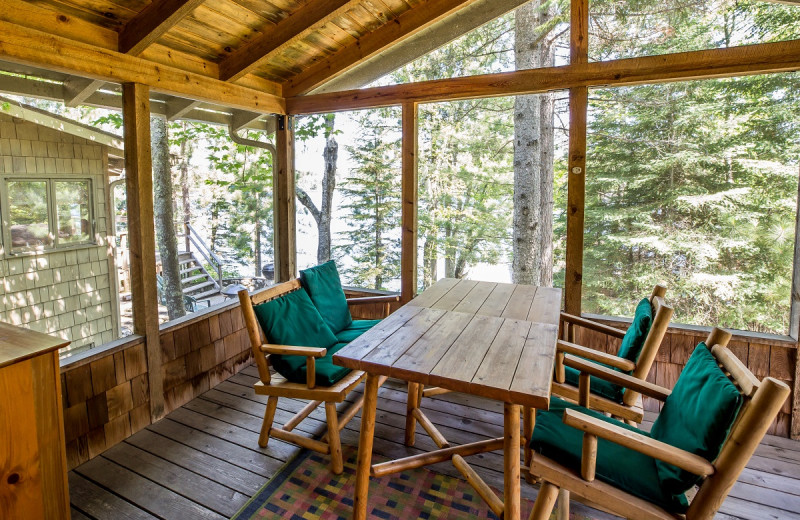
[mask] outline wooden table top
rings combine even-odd
[[[334,355],[335,364],[358,370],[487,397],[501,401],[544,409],[549,407],[550,387],[555,357],[561,299],[561,289],[520,285],[450,279],[442,279],[404,306]]]

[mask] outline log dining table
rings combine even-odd
[[[552,376],[555,358],[561,300],[561,289],[522,285],[450,279],[445,278],[437,282],[404,306],[334,355],[333,363],[367,373],[358,452],[353,519],[366,520],[369,479],[417,467],[450,460],[497,515],[508,520],[520,519],[520,412],[525,409],[525,436],[533,426],[532,408],[548,409]],[[504,402],[504,436],[452,447],[418,407],[425,385],[489,398]],[[371,464],[377,397],[381,377],[387,376],[407,381],[409,386],[406,444],[413,445],[416,420],[430,434],[439,450],[375,465]],[[462,457],[503,448],[504,454],[504,488],[502,502]]]

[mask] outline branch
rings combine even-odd
[[[295,189],[297,198],[301,203],[311,214],[317,224],[319,225],[321,218],[321,213],[320,211],[313,202],[308,194],[299,186],[295,186]]]

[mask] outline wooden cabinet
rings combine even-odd
[[[58,349],[70,343],[62,339],[0,323],[0,518],[33,520],[38,519],[56,520],[69,518],[69,503],[62,403]]]

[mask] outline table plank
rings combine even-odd
[[[459,304],[478,283],[475,281],[462,279],[454,286],[441,298],[434,304],[429,307],[433,308],[451,311]]]
[[[559,324],[562,290],[557,288],[538,287],[529,312],[526,320],[529,321],[552,324]]]
[[[485,356],[504,321],[503,318],[475,315],[451,347],[442,357],[431,371],[430,384],[435,385],[445,384],[449,381],[460,381],[468,392],[470,383],[475,374],[480,367]]]
[[[425,307],[429,308],[447,293],[452,288],[459,283],[459,279],[449,278],[443,278],[438,281],[426,289],[420,294],[410,301],[407,305]]]
[[[514,377],[532,323],[521,320],[505,319],[501,327],[486,353],[480,366],[471,381],[472,388],[470,393],[474,393],[498,400],[504,400],[508,398],[508,392]]]
[[[503,312],[508,304],[516,286],[513,284],[497,283],[492,292],[477,312],[477,314],[492,316],[501,316]]]
[[[463,312],[476,314],[488,297],[493,291],[496,285],[495,283],[478,283],[470,291],[453,310],[457,312]]]
[[[381,345],[384,341],[424,310],[424,307],[406,305],[397,310],[388,317],[354,340],[343,349],[336,353],[333,358],[335,363],[353,369],[360,370],[360,365],[355,360],[359,361]]]
[[[511,401],[523,404],[534,401],[540,403],[530,405],[540,409],[549,409],[550,386],[555,357],[557,335],[558,329],[557,325],[532,322],[510,389],[509,397]]]
[[[502,314],[502,317],[507,318],[526,320],[531,308],[537,289],[537,287],[528,285],[517,285],[507,305]]]
[[[360,360],[360,369],[368,371],[373,371],[381,375],[390,375],[390,369],[395,362],[399,358],[438,322],[447,313],[443,310],[423,308],[420,312],[381,343],[375,349]],[[335,361],[338,355],[344,367],[347,358],[351,356],[347,353],[350,348],[346,347],[333,356]],[[368,331],[362,337],[366,336],[372,332]]]
[[[428,375],[447,351],[461,335],[468,324],[475,316],[471,314],[450,312],[443,315],[448,319],[441,319],[424,334],[401,356],[392,364],[391,376],[400,378],[405,380],[427,384],[429,380]]]

